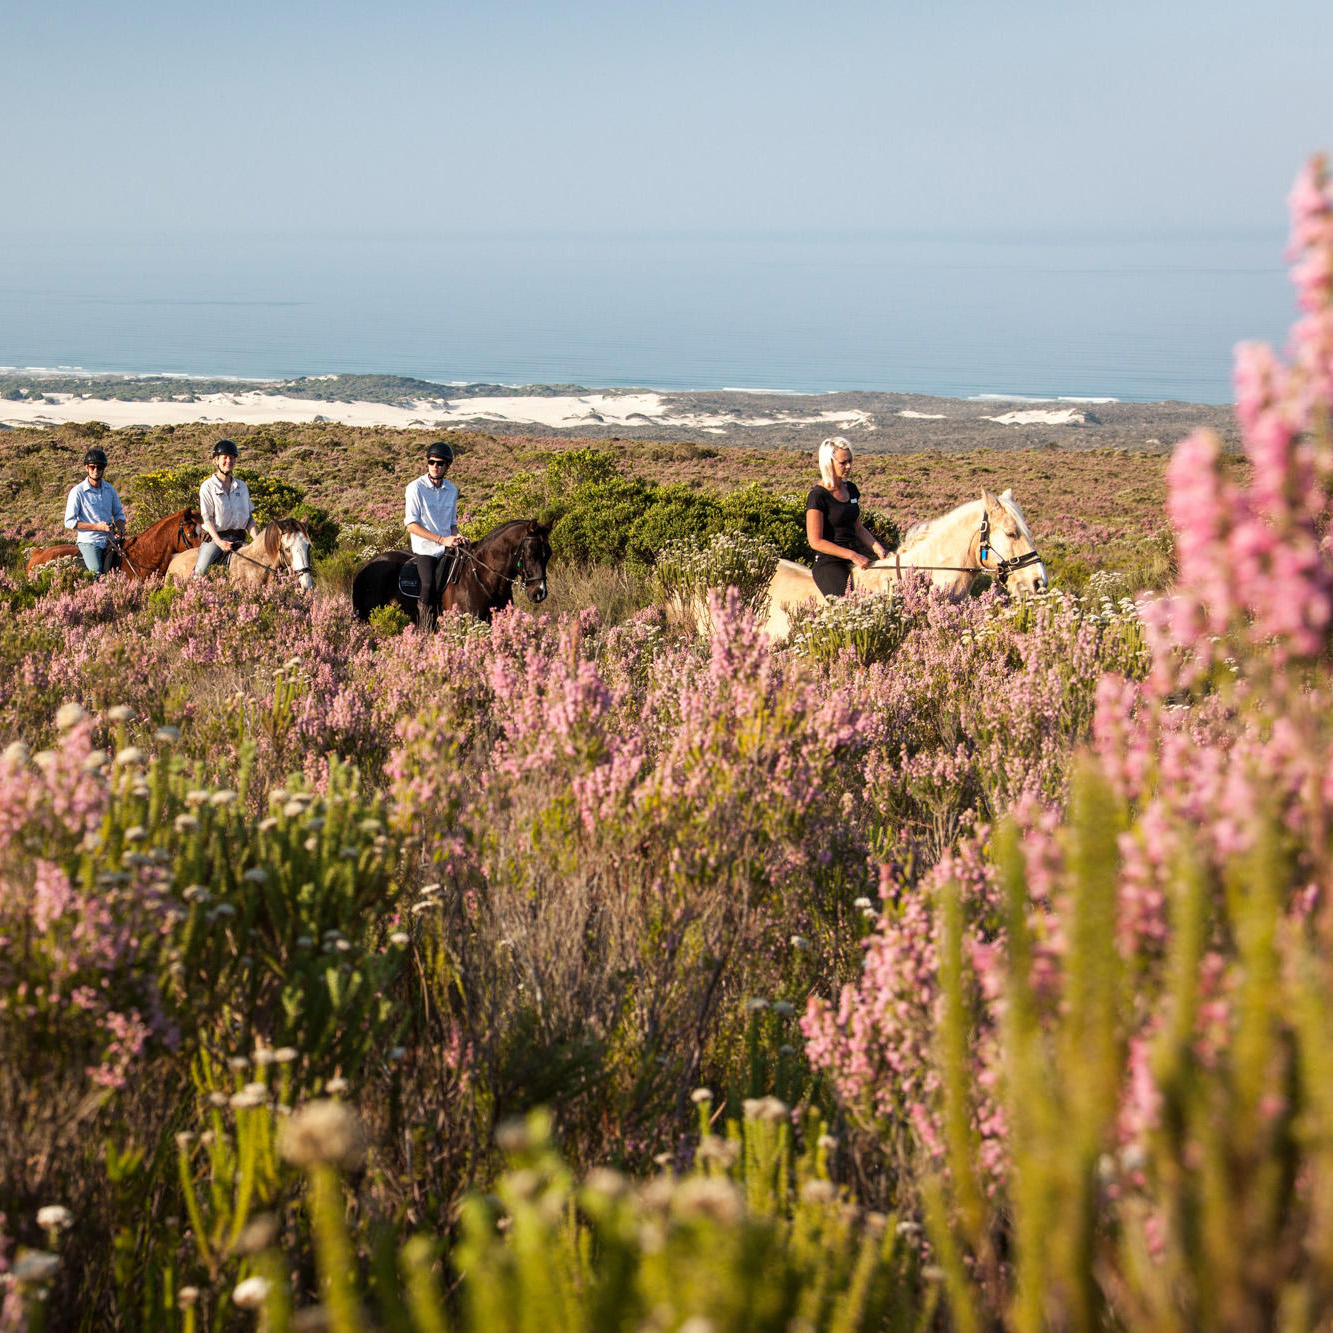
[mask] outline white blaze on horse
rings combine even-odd
[[[291,517],[269,522],[261,529],[252,542],[233,551],[228,558],[228,580],[255,586],[264,586],[290,574],[298,578],[301,587],[308,590],[314,587],[309,533],[304,523]],[[193,574],[198,552],[190,551],[173,558],[167,570],[168,578],[184,584]]]
[[[997,496],[989,491],[940,517],[919,523],[908,530],[898,551],[864,569],[853,569],[851,588],[860,591],[885,591],[915,571],[929,576],[935,585],[955,596],[964,596],[984,573],[1012,591],[1039,592],[1047,588],[1047,574],[1025,518],[1010,489]],[[769,589],[768,617],[762,631],[774,642],[785,639],[791,630],[790,612],[808,603],[824,601],[809,568],[788,560],[780,560]]]

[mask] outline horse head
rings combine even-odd
[[[179,524],[175,540],[175,553],[200,547],[206,535],[201,515],[195,509],[185,508],[179,515]]]
[[[306,590],[314,589],[314,582],[311,565],[311,545],[308,530],[304,522],[291,518],[286,518],[269,525],[270,530],[276,529],[268,539],[276,549],[268,553],[296,574],[302,588]]]
[[[528,596],[535,604],[544,601],[548,593],[546,571],[552,553],[549,539],[550,528],[533,519],[519,544],[516,569],[516,578],[522,581]]]
[[[979,568],[992,575],[998,585],[1012,591],[1035,593],[1044,591],[1048,585],[1047,571],[1037,552],[1031,532],[1011,489],[1007,489],[998,496],[983,489],[981,525],[977,538],[977,556]]]

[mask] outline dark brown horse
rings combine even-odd
[[[473,545],[463,547],[458,558],[463,563],[458,575],[441,591],[435,613],[458,610],[488,623],[494,612],[512,604],[515,584],[521,583],[532,602],[539,603],[547,597],[546,568],[551,556],[550,529],[533,519],[502,523]],[[361,567],[353,578],[352,603],[357,616],[365,621],[375,608],[395,603],[413,620],[417,619],[418,600],[400,590],[399,581],[405,565],[412,559],[411,552],[391,551],[377,556]]]
[[[153,574],[164,575],[171,558],[179,552],[199,547],[204,535],[201,516],[191,507],[164,517],[136,536],[127,539],[118,549],[119,567],[132,577],[142,580]],[[30,574],[41,565],[64,556],[78,556],[77,546],[72,543],[34,550],[29,556],[25,569]]]

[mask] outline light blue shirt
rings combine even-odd
[[[67,499],[64,521],[65,528],[74,529],[77,523],[105,522],[112,523],[125,521],[125,515],[116,490],[104,479],[99,487],[94,487],[86,478],[71,489]],[[80,531],[76,533],[76,542],[100,546],[108,545],[110,534],[102,531]]]
[[[446,478],[439,487],[432,486],[428,476],[422,476],[409,483],[405,492],[405,524],[415,523],[442,536],[451,536],[456,522],[458,488]],[[411,534],[411,547],[414,553],[438,556],[450,548]]]

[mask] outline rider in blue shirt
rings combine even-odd
[[[112,532],[121,540],[125,534],[125,514],[116,489],[103,479],[108,457],[102,449],[94,447],[87,450],[84,461],[87,477],[69,491],[63,525],[76,533],[77,547],[87,569],[97,577],[107,571]]]
[[[420,579],[420,591],[418,597],[418,624],[424,630],[432,627],[437,595],[442,591],[452,566],[452,557],[461,540],[458,533],[457,516],[458,488],[444,475],[455,457],[447,442],[435,441],[426,448],[426,474],[410,482],[405,491],[405,524],[410,535],[413,557]]]

